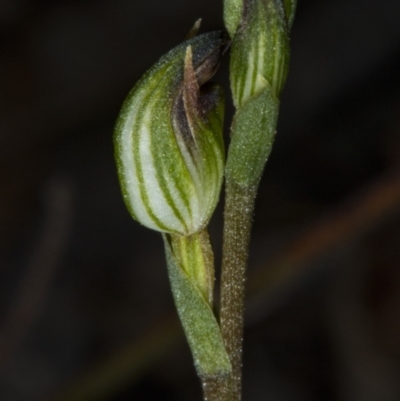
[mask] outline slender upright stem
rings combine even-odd
[[[203,389],[204,401],[232,401],[232,381],[230,375],[221,375],[219,376],[206,376],[201,377],[202,385]]]
[[[221,303],[220,320],[222,335],[232,366],[232,386],[233,390],[232,401],[239,401],[241,397],[243,323],[244,315],[245,276],[248,258],[248,252],[256,188],[244,188],[227,178],[224,219],[224,234],[221,285]]]

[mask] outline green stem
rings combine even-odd
[[[256,188],[243,188],[228,178],[226,185],[224,224],[224,238],[221,283],[221,304],[220,319],[222,336],[232,365],[232,384],[233,392],[231,400],[236,401],[241,400],[242,362],[242,352],[244,309],[245,283],[245,276],[248,258],[248,252]]]
[[[225,214],[222,270],[221,281],[221,302],[220,323],[223,340],[232,365],[233,383],[233,396],[232,401],[239,401],[241,397],[241,383],[242,349],[245,276],[248,257],[248,251],[254,206],[254,201],[263,170],[271,149],[276,128],[279,104],[274,95],[270,86],[266,82],[264,89],[259,93],[251,98],[236,111],[231,129],[232,134],[226,166],[226,185]]]

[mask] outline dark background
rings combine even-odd
[[[49,1],[1,0],[0,5],[0,400],[4,401],[44,401],[201,400],[201,389],[173,310],[160,235],[134,223],[123,206],[115,171],[112,140],[113,126],[122,101],[137,79],[163,54],[182,41],[196,19],[203,17],[202,32],[222,28],[222,1],[168,0]],[[292,35],[291,70],[283,96],[278,134],[258,195],[252,241],[244,361],[244,399],[278,401],[322,400],[387,401],[400,400],[400,184],[399,165],[400,143],[400,1],[300,0]],[[210,226],[218,263],[222,220],[220,205]],[[228,87],[226,57],[215,79]],[[226,116],[228,128],[232,110],[231,105]]]

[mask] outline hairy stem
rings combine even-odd
[[[243,336],[245,281],[252,218],[256,188],[243,188],[227,178],[224,220],[224,235],[221,286],[221,301],[220,322],[222,335],[232,366],[232,401],[239,401],[241,397],[242,344]]]
[[[203,389],[204,401],[232,401],[232,380],[230,375],[221,375],[219,376],[205,376],[201,377],[202,385]]]

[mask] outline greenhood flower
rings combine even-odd
[[[222,134],[224,107],[224,96],[220,87],[206,83],[216,71],[222,53],[227,43],[220,32],[213,32],[195,37],[176,47],[163,57],[142,77],[129,94],[122,107],[115,129],[115,153],[118,169],[118,173],[125,203],[133,218],[148,227],[163,232],[182,235],[189,235],[198,231],[206,226],[217,203],[222,182],[224,165],[224,148]]]

